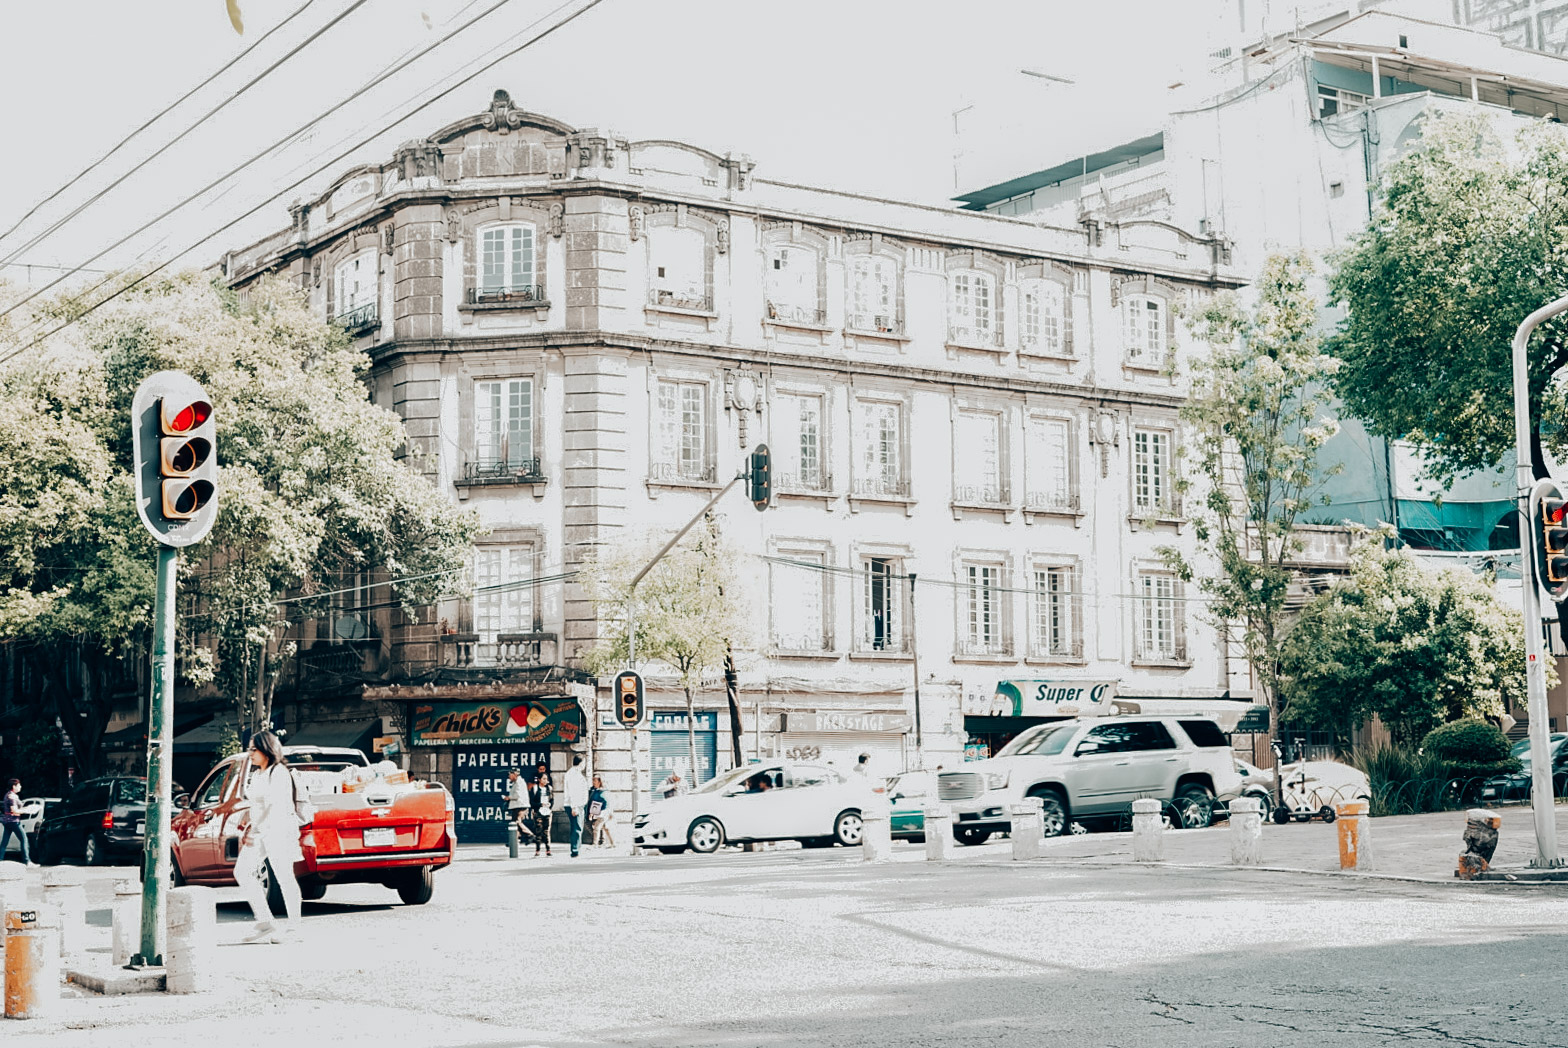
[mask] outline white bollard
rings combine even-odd
[[[1031,797],[1010,805],[1012,860],[1026,860],[1040,857],[1042,850],[1043,831],[1042,802],[1039,798]]]
[[[45,904],[54,907],[58,914],[59,944],[61,956],[74,957],[85,951],[87,933],[86,914],[86,891],[78,871],[67,867],[52,867],[44,872],[42,880],[42,899]]]
[[[185,994],[202,992],[211,989],[217,951],[216,894],[212,887],[188,886],[170,890],[168,898],[168,932],[165,952],[166,992]]]
[[[123,879],[116,882],[114,888],[115,894],[111,916],[112,928],[112,964],[117,967],[125,967],[139,950],[142,897],[141,886],[136,880]]]
[[[1163,835],[1164,825],[1161,802],[1152,798],[1139,798],[1132,802],[1133,844],[1133,859],[1138,862],[1160,862],[1163,858]]]
[[[1229,809],[1231,863],[1235,865],[1257,865],[1262,863],[1262,832],[1263,822],[1261,801],[1254,797],[1239,797],[1230,802]]]
[[[925,841],[925,853],[927,861],[945,861],[950,859],[953,843],[951,828],[951,810],[944,806],[934,806],[923,809]]]
[[[886,805],[868,807],[862,813],[863,826],[862,855],[863,860],[869,862],[884,862],[890,857],[891,849],[890,812]]]

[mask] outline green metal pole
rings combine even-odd
[[[165,905],[170,876],[171,765],[172,753],[175,605],[178,552],[175,547],[161,546],[158,553],[152,658],[152,690],[148,736],[148,756],[146,818],[140,952],[132,959],[131,967],[162,966],[166,938]]]

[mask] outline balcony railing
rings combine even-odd
[[[1026,499],[1026,508],[1034,511],[1077,514],[1080,510],[1081,503],[1079,494],[1073,493],[1046,492],[1029,492]]]
[[[1186,642],[1181,639],[1166,643],[1146,643],[1141,638],[1135,641],[1135,656],[1139,661],[1154,662],[1183,662],[1187,660]]]
[[[1001,331],[985,327],[954,326],[950,326],[949,343],[957,345],[989,348],[993,346],[1001,347],[1004,343]]]
[[[1182,515],[1182,504],[1180,498],[1174,495],[1155,500],[1141,499],[1135,499],[1133,515],[1139,517],[1145,517],[1163,519],[1179,519]]]
[[[955,487],[954,500],[960,503],[972,505],[1006,505],[1008,501],[1007,492],[999,486],[991,485],[968,485]]]
[[[476,459],[465,462],[462,476],[458,483],[473,484],[541,483],[545,481],[539,457],[518,459]]]
[[[861,496],[896,498],[908,498],[910,493],[910,484],[906,478],[891,478],[883,476],[869,477],[857,478],[854,485],[854,494]]]
[[[848,315],[846,321],[847,327],[852,330],[869,333],[901,335],[903,330],[901,320],[896,315],[853,312]]]
[[[879,637],[874,632],[869,635],[862,636],[856,650],[861,653],[907,654],[909,650],[909,641],[904,631],[895,627]]]
[[[713,465],[700,468],[682,466],[671,462],[655,462],[650,467],[649,479],[661,482],[686,483],[717,483],[717,469]]]
[[[708,312],[712,312],[712,299],[709,295],[696,293],[653,288],[649,292],[649,306]]]
[[[816,493],[829,492],[834,488],[831,475],[819,471],[812,472],[775,473],[774,482],[777,489],[782,492]]]
[[[968,638],[961,642],[958,654],[966,656],[992,657],[1007,656],[1011,654],[1010,647],[1006,642],[1000,639],[982,639]]]
[[[335,321],[351,335],[363,334],[379,325],[379,303],[370,302],[338,315]]]
[[[493,642],[483,640],[481,633],[470,632],[441,635],[441,662],[443,666],[457,668],[483,667],[518,668],[555,665],[558,634],[540,632],[508,634],[498,634]]]
[[[542,285],[521,285],[514,287],[470,287],[466,293],[466,301],[471,305],[506,304],[539,304],[545,301],[544,289]]]
[[[769,301],[767,305],[768,319],[784,323],[797,323],[824,327],[827,323],[827,310],[784,304]]]

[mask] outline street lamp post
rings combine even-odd
[[[1531,451],[1528,356],[1529,336],[1541,323],[1568,310],[1568,295],[1532,312],[1517,328],[1512,345],[1516,447],[1516,476],[1521,527],[1522,599],[1525,634],[1530,748],[1532,764],[1532,805],[1538,849],[1534,867],[1560,866],[1555,829],[1555,797],[1549,745],[1549,723],[1539,582],[1536,576],[1537,548],[1542,538],[1533,532],[1531,496],[1535,481]]]

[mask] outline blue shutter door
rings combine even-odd
[[[696,713],[695,736],[698,767],[695,777],[689,772],[690,757],[688,747],[687,717],[684,711],[654,711],[651,716],[650,733],[650,781],[648,785],[650,797],[659,798],[658,786],[673,771],[679,771],[683,779],[695,787],[715,776],[717,745],[717,714],[711,711]]]

